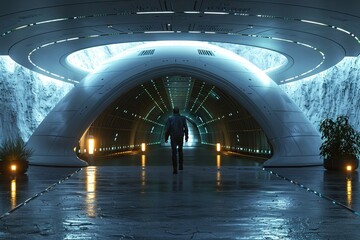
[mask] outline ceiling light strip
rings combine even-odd
[[[215,88],[215,86],[213,86],[206,96],[195,111],[194,112],[194,113],[198,113],[197,112],[200,108],[201,107],[202,107],[205,102],[208,98],[211,93]]]
[[[193,103],[192,107],[191,107],[190,111],[192,111],[196,103],[197,102],[198,102],[199,97],[205,85],[205,82],[203,82],[199,92],[198,93],[197,97],[196,98]]]
[[[278,16],[258,14],[249,14],[245,12],[237,12],[215,11],[202,11],[204,12],[196,11],[188,11],[186,10],[182,12],[168,11],[148,11],[128,12],[106,13],[96,14],[84,16],[78,16],[46,20],[20,26],[7,31],[1,34],[1,38],[2,37],[19,30],[38,25],[47,24],[57,22],[82,19],[98,17],[123,16],[124,15],[148,15],[171,14],[194,14],[217,15],[228,15],[241,16],[263,18],[270,18],[283,20],[288,21],[297,21],[305,23],[312,24],[325,27],[330,27],[334,29],[345,33],[356,39],[356,41],[360,44],[359,38],[349,31],[339,27],[319,22],[303,19],[298,19]],[[162,33],[166,32],[169,33],[173,33],[173,31],[169,32],[170,31],[149,31],[145,33]]]
[[[149,112],[147,114],[144,119],[146,120],[151,113],[156,107],[157,106],[153,106],[153,108],[151,108]]]
[[[138,11],[140,12],[136,12],[136,14],[141,15],[157,14],[173,14],[176,12],[172,11],[143,11],[145,12]]]
[[[111,34],[93,35],[81,37],[75,37],[66,39],[58,40],[57,41],[44,44],[39,47],[36,48],[29,53],[28,58],[29,62],[35,67],[43,72],[44,72],[44,70],[33,62],[31,59],[31,55],[36,51],[42,48],[50,46],[55,44],[78,40],[81,39],[93,37],[105,37],[109,36],[127,34],[125,33],[115,33]],[[325,60],[325,56],[323,52],[312,46],[308,44],[303,43],[287,39],[273,37],[265,36],[250,34],[231,34],[234,35],[249,37],[266,38],[268,39],[280,41],[297,44],[302,46],[307,47],[319,52],[323,57],[323,60],[314,68],[307,72],[305,73],[307,74],[315,70],[321,66],[324,62]],[[305,75],[303,74],[297,76],[280,81],[282,83],[293,80],[299,77]],[[79,81],[74,80],[70,79],[65,80],[74,83],[78,83]],[[61,80],[66,79],[62,76],[60,76]],[[193,105],[190,111],[193,109],[194,105]],[[196,99],[194,103],[195,104],[197,99]]]
[[[193,86],[194,83],[192,81],[191,76],[189,80],[189,84],[188,86],[186,98],[184,106],[184,109],[186,109],[188,105],[189,101]]]
[[[2,34],[1,36],[4,36],[12,32],[36,25],[51,23],[76,19],[81,19],[93,17],[105,16],[120,15],[125,15],[117,13],[118,14],[98,14],[87,16],[80,16],[69,18],[62,18],[43,21],[21,26],[13,29]],[[352,33],[344,29],[334,26],[314,21],[279,17],[278,16],[262,15],[248,15],[249,16],[255,16],[261,18],[275,18],[279,19],[288,20],[298,21],[306,23],[313,24],[321,26],[330,27],[334,29],[345,33],[351,36],[356,39],[358,43],[360,43],[359,38]],[[126,34],[126,33],[113,33],[115,34],[92,35],[84,37],[78,37],[60,40],[42,45],[41,48],[49,46],[58,43],[69,41],[77,40],[83,38],[93,38],[105,36],[109,36],[121,34]],[[286,39],[277,38],[273,38],[264,36],[244,34],[240,34],[228,33],[230,35],[237,35],[251,37],[257,37],[266,38],[274,40],[278,40],[292,43],[296,43],[302,45],[306,47],[310,47],[316,50],[316,49],[307,44],[301,43]],[[146,31],[143,33],[150,33],[154,34],[159,33],[174,33],[174,31]],[[302,74],[285,80],[280,82],[288,81],[292,80],[304,75]],[[43,70],[35,64],[30,60],[31,64],[35,66],[38,70]],[[220,34],[222,33],[211,32],[202,32],[206,34]],[[203,33],[198,31],[190,31],[187,33]],[[79,82],[71,79],[67,79],[69,82]],[[195,11],[184,11],[187,13],[191,12],[192,13],[198,13]],[[313,69],[313,70],[319,67],[323,62],[322,62]],[[173,13],[173,11],[168,12],[164,11],[163,13]],[[62,76],[61,79],[65,79]],[[155,11],[151,13],[156,13]],[[127,33],[130,34],[134,33]]]
[[[150,93],[145,87],[144,85],[140,85],[142,86],[144,90],[152,100],[155,104],[160,110],[163,114],[164,112],[164,111],[159,105],[157,102]]]
[[[168,109],[159,91],[154,81],[152,79],[151,81],[152,83],[154,88],[158,95],[165,109],[168,111]]]

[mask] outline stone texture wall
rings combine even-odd
[[[291,83],[280,85],[283,90],[291,97],[318,130],[321,121],[325,118],[334,118],[339,115],[349,115],[351,124],[358,130],[360,130],[360,68],[360,57],[355,58],[346,58],[335,66],[323,72],[312,77]]]
[[[17,64],[8,57],[2,56],[0,58],[0,141],[7,138],[19,135],[26,141],[47,114],[66,93],[72,89],[73,85],[42,76],[27,69]]]

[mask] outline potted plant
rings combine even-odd
[[[350,125],[348,116],[342,115],[337,117],[335,121],[329,118],[322,121],[320,125],[320,131],[322,134],[322,139],[324,140],[320,148],[320,154],[324,159],[324,167],[329,170],[354,170],[358,168],[358,161],[357,157],[360,152],[360,134]]]
[[[13,139],[7,139],[1,144],[0,149],[0,173],[5,174],[22,174],[26,172],[28,168],[28,158],[32,155],[33,151],[31,149],[27,148],[25,143],[20,136]]]

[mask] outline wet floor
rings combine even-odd
[[[226,152],[219,154],[211,148],[203,147],[185,147],[183,151],[184,157],[184,164],[190,166],[261,166],[265,159],[262,159],[240,155],[231,154]],[[138,152],[133,154],[129,154],[125,156],[119,155],[119,157],[114,157],[107,159],[106,158],[89,160],[90,165],[101,166],[107,166],[111,165],[122,166],[140,166],[144,165],[149,166],[172,166],[171,155],[171,147],[154,147],[145,152]]]
[[[350,174],[331,173],[324,171],[321,167],[301,168],[262,169],[260,160],[212,152],[205,148],[185,149],[185,170],[176,175],[172,174],[169,149],[160,148],[146,153],[119,157],[116,161],[106,160],[93,160],[94,165],[82,169],[66,168],[30,167],[27,177],[12,179],[1,176],[1,202],[0,239],[357,239],[360,233],[358,227],[360,217],[357,213],[360,209],[359,181],[356,173]]]

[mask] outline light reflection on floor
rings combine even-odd
[[[10,200],[11,202],[11,207],[12,209],[16,207],[17,203],[16,196],[17,191],[16,190],[16,178],[15,178],[11,180],[11,196]]]
[[[226,152],[218,153],[214,150],[216,149],[201,147],[184,147],[184,165],[203,166],[215,165],[219,167],[224,166],[261,166],[265,160],[258,158],[236,155],[232,155]],[[171,166],[171,147],[158,147],[139,154],[127,154],[121,155],[115,158],[107,159],[99,159],[95,157],[90,163],[90,165],[99,166],[141,166],[145,165],[150,166]]]
[[[247,164],[241,158],[204,150],[193,152],[185,151],[185,169],[173,176],[169,148],[164,148],[158,151],[131,156],[100,165],[87,167],[40,197],[15,211],[0,222],[0,239],[37,239],[41,238],[52,239],[280,239],[355,239],[360,233],[357,229],[358,217],[337,205],[262,169],[259,162],[251,160]],[[360,210],[360,197],[357,172],[350,175],[327,172],[318,166],[314,168],[286,168],[273,170],[310,188],[328,195],[352,208]],[[1,179],[1,207],[8,205],[12,207],[32,195],[63,177],[54,174],[59,168],[31,167],[26,180],[16,179]],[[42,188],[35,188],[47,181]],[[340,230],[339,220],[343,226]]]
[[[90,167],[85,168],[86,174],[86,208],[87,216],[90,217],[96,217],[96,170],[97,170],[96,167],[92,166],[88,166]]]

